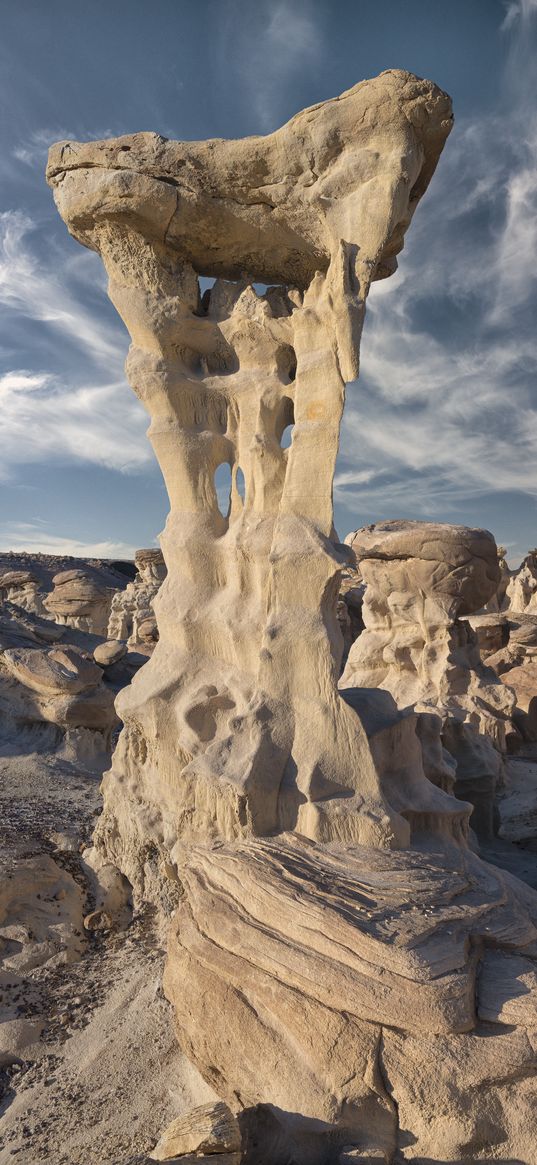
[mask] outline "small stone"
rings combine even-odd
[[[94,650],[93,656],[96,663],[103,667],[111,666],[123,658],[127,653],[127,646],[123,641],[112,639],[98,645]]]
[[[84,921],[84,928],[88,931],[104,931],[112,929],[113,923],[111,917],[106,910],[98,909],[85,916]]]

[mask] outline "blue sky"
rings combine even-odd
[[[251,0],[0,0],[2,43],[0,47],[0,487],[0,547],[79,554],[124,555],[154,543],[168,513],[164,486],[145,434],[148,419],[124,381],[123,366],[129,338],[107,299],[100,260],[68,237],[43,178],[48,144],[62,138],[86,139],[144,130],[190,139],[272,131],[305,106],[334,95],[385,68],[402,67],[434,80],[453,97],[456,123],[433,182],[415,217],[397,275],[373,287],[362,345],[362,374],[349,388],[335,488],[336,524],[341,537],[362,524],[389,517],[415,517],[488,526],[508,548],[512,563],[537,543],[537,405],[535,324],[537,301],[537,0]]]

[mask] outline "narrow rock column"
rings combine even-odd
[[[127,362],[128,379],[151,416],[150,435],[170,497],[170,513],[161,544],[169,573],[155,604],[160,640],[150,661],[117,703],[125,726],[105,785],[105,812],[98,829],[99,842],[136,885],[148,886],[179,840],[216,837],[229,839],[293,829],[315,840],[397,846],[409,841],[409,822],[390,805],[358,714],[340,698],[336,686],[343,646],[336,613],[339,576],[348,554],[333,530],[332,486],[346,382],[357,376],[359,343],[370,282],[391,273],[415,207],[430,178],[451,123],[449,99],[432,84],[394,70],[354,88],[335,101],[305,111],[272,136],[235,142],[173,143],[149,133],[97,144],[62,143],[51,151],[48,174],[60,212],[75,237],[101,254],[109,276],[109,294],[133,338]],[[219,507],[218,474],[228,465],[231,479],[228,511]],[[197,276],[217,276],[213,287],[201,295]],[[282,433],[293,424],[291,448],[282,448]],[[250,281],[276,284],[260,294]],[[431,791],[423,777],[424,801],[429,811]]]

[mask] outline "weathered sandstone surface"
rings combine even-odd
[[[467,844],[471,805],[451,796],[452,772],[443,754],[434,699],[447,697],[492,731],[508,719],[508,691],[472,668],[470,630],[460,631],[456,616],[484,605],[498,584],[494,543],[487,534],[469,531],[424,568],[420,652],[426,648],[427,627],[443,627],[429,661],[432,698],[424,701],[412,655],[419,621],[412,579],[403,580],[410,618],[395,606],[395,623],[409,625],[405,683],[419,694],[401,710],[390,690],[337,689],[343,645],[337,618],[338,582],[351,554],[332,529],[332,484],[346,382],[357,376],[359,343],[369,283],[392,273],[412,214],[432,175],[451,124],[450,100],[431,83],[394,69],[302,113],[273,135],[232,142],[179,143],[146,133],[98,143],[61,143],[51,150],[48,173],[59,210],[75,238],[102,254],[111,297],[132,335],[127,375],[151,416],[150,435],[166,481],[171,509],[162,542],[168,572],[155,601],[160,637],[150,660],[117,701],[124,728],[104,787],[105,809],[95,836],[95,848],[129,878],[138,901],[148,897],[171,916],[166,990],[176,1009],[181,1047],[240,1121],[242,1159],[252,1165],[326,1165],[364,1159],[432,1161],[488,1160],[489,1150],[529,1164],[535,1143],[537,899],[528,887],[480,860]],[[214,474],[229,465],[231,484],[227,513],[220,509]],[[448,656],[455,651],[468,694],[460,696]],[[210,292],[200,295],[199,275],[218,277]],[[287,425],[294,424],[290,449],[280,443]],[[252,283],[278,283],[259,295]]]
[[[133,649],[142,650],[150,654],[158,638],[157,624],[153,606],[153,602],[166,575],[166,568],[162,552],[158,550],[149,549],[137,551],[135,557],[137,571],[135,579],[129,583],[124,591],[115,593],[112,602],[108,625],[108,638],[125,641]]]
[[[106,635],[111,605],[115,590],[104,586],[82,570],[76,569],[58,573],[53,578],[53,591],[44,599],[44,606],[56,623],[65,625],[99,635]]]
[[[488,835],[492,832],[495,788],[502,774],[502,754],[518,735],[514,722],[515,696],[481,660],[477,634],[466,617],[481,609],[497,590],[499,575],[497,551],[493,536],[486,531],[451,525],[416,521],[390,520],[356,531],[349,540],[366,585],[362,608],[365,630],[352,645],[340,685],[342,689],[381,689],[391,693],[398,709],[412,708],[416,712],[440,716],[443,744],[456,761],[455,792],[474,805],[473,826]]]
[[[0,605],[8,601],[30,613],[51,619],[59,623],[100,635],[105,634],[107,614],[103,624],[103,612],[109,610],[112,595],[126,586],[135,571],[131,563],[96,559],[81,559],[26,552],[0,552]]]
[[[91,758],[102,765],[110,751],[112,732],[119,724],[114,708],[115,689],[103,682],[103,671],[92,658],[91,649],[69,640],[67,630],[11,604],[4,604],[0,612],[0,747],[21,753],[62,751],[67,755]]]

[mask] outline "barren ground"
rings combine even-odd
[[[14,1014],[29,1041],[15,1062],[3,1056],[0,1034],[0,1074],[3,1094],[0,1104],[0,1165],[18,1161],[26,1165],[143,1165],[163,1128],[179,1113],[214,1096],[179,1051],[174,1036],[171,1009],[160,989],[164,952],[150,915],[137,915],[125,932],[87,934],[82,958],[68,965],[40,965],[19,977],[8,970],[1,972],[1,1000],[7,1032]],[[77,846],[89,840],[95,814],[100,810],[99,776],[51,758],[34,756],[0,756],[3,865],[13,869],[34,855],[47,855],[74,877],[82,889],[84,915],[92,905]]]

